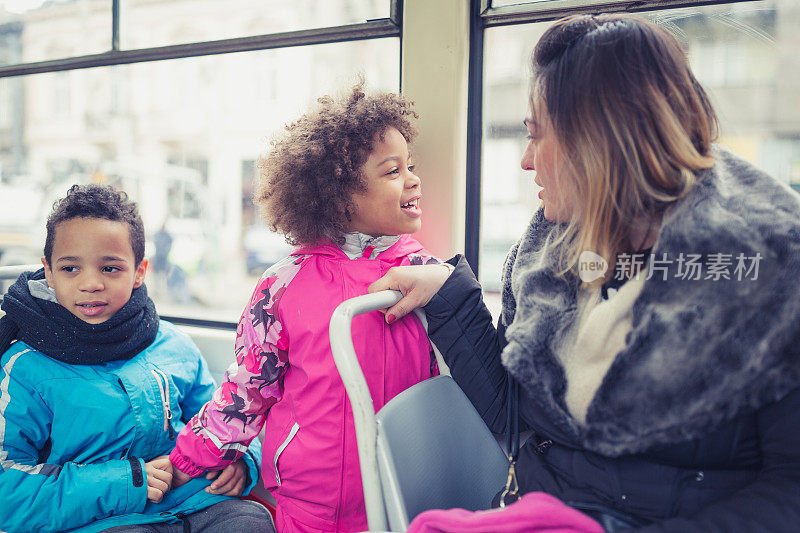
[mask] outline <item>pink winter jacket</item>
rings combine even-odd
[[[279,532],[350,532],[367,530],[367,526],[352,411],[332,356],[329,341],[329,322],[334,309],[345,300],[366,293],[368,286],[394,266],[438,262],[411,237],[404,235],[393,245],[370,260],[371,247],[366,248],[363,258],[350,259],[334,243],[298,250],[263,273],[238,325],[235,349],[236,363],[227,370],[222,386],[179,435],[170,459],[177,468],[193,477],[231,463],[243,454],[248,444],[266,426],[263,446],[262,479],[278,503],[277,527]],[[382,314],[376,311],[353,319],[352,338],[377,411],[399,392],[438,373],[425,330],[413,313],[387,326]]]

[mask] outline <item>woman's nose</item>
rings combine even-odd
[[[535,170],[534,161],[534,150],[531,142],[526,147],[521,160],[521,168],[524,170]]]

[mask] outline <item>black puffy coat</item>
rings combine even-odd
[[[777,401],[750,412],[745,409],[732,419],[712,428],[702,437],[650,448],[640,453],[605,456],[587,449],[563,428],[563,424],[544,409],[523,390],[520,405],[521,429],[534,432],[521,448],[517,469],[522,492],[544,491],[568,503],[609,508],[647,523],[639,530],[650,532],[707,532],[800,531],[800,390],[794,390]],[[464,259],[450,260],[457,267],[440,291],[425,308],[431,337],[443,354],[454,377],[493,432],[501,433],[505,430],[508,377],[499,357],[505,342],[502,324],[497,331],[482,298],[481,288]]]

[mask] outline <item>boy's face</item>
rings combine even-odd
[[[413,233],[420,229],[422,212],[419,204],[421,197],[421,181],[414,173],[414,168],[405,138],[397,129],[390,127],[384,133],[383,141],[377,135],[373,142],[373,148],[362,168],[367,187],[366,191],[353,194],[353,200],[356,205],[356,213],[353,214],[349,230],[374,236],[385,235],[395,235]]]
[[[148,262],[144,259],[137,267],[130,239],[130,232],[128,223],[94,218],[75,218],[56,225],[51,261],[48,266],[46,258],[42,258],[47,282],[55,291],[59,303],[73,314],[87,323],[98,324],[108,320],[130,299],[132,291],[143,283]]]

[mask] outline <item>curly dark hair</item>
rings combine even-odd
[[[61,223],[77,218],[93,218],[128,223],[130,231],[130,241],[134,254],[136,267],[140,264],[144,257],[145,245],[145,237],[142,219],[139,214],[136,203],[129,200],[126,193],[115,189],[109,186],[91,185],[76,185],[71,187],[64,198],[56,201],[46,223],[46,237],[44,249],[44,255],[48,264],[51,264],[51,259],[54,243],[56,226]]]
[[[259,205],[264,218],[272,230],[283,233],[290,244],[311,244],[327,239],[341,243],[350,217],[356,209],[352,199],[353,194],[367,188],[361,169],[373,147],[376,137],[381,139],[388,128],[396,128],[410,144],[418,133],[410,119],[419,117],[412,109],[413,102],[393,93],[365,94],[362,80],[345,96],[339,99],[328,96],[319,97],[317,107],[286,126],[284,131],[273,138],[271,152],[259,159],[254,202]]]

